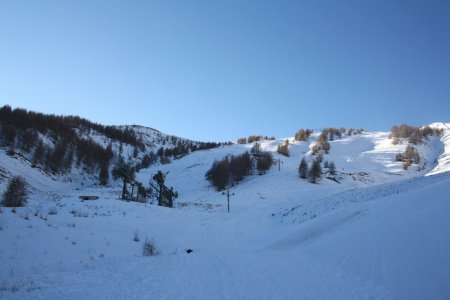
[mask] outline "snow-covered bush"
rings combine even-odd
[[[83,217],[87,218],[89,215],[89,213],[87,212],[79,211],[74,209],[74,211],[73,209],[70,213],[75,217]]]

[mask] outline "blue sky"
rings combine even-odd
[[[26,1],[0,1],[0,103],[47,113],[79,115],[102,124],[137,124],[152,127],[167,133],[199,140],[224,141],[255,134],[283,137],[292,136],[299,128],[346,127],[361,127],[371,131],[390,129],[391,125],[402,123],[420,125],[438,121],[450,121],[450,1],[343,0],[315,1],[233,1],[136,1],[88,0]]]

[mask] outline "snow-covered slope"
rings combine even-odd
[[[444,134],[441,139],[444,148],[440,147],[436,147],[436,155],[440,155],[438,159],[437,163],[434,169],[426,175],[437,174],[450,171],[450,123],[434,123],[430,126],[440,129],[444,129]]]
[[[250,150],[251,145],[235,145],[195,152],[165,165],[156,165],[137,174],[137,179],[146,184],[157,170],[168,172],[167,183],[180,193],[174,209],[148,204],[119,201],[120,183],[105,187],[91,186],[88,181],[81,183],[60,182],[40,177],[45,175],[21,162],[1,153],[0,162],[5,174],[24,175],[33,187],[28,206],[13,210],[3,207],[0,216],[0,299],[108,299],[112,297],[119,299],[445,299],[450,293],[447,282],[450,278],[450,203],[447,196],[450,192],[447,152],[449,131],[441,138],[432,137],[418,148],[422,158],[421,163],[404,170],[401,163],[394,161],[395,156],[405,150],[406,144],[392,145],[387,133],[367,133],[332,141],[330,154],[324,154],[324,160],[334,161],[339,173],[340,184],[324,178],[317,185],[298,178],[298,165],[303,157],[312,161],[310,149],[315,137],[306,142],[292,142],[289,149],[291,156],[287,157],[274,153],[274,158],[282,161],[280,169],[274,167],[264,176],[249,176],[231,189],[231,211],[227,214],[227,197],[214,189],[204,177],[214,160]],[[159,256],[142,256],[142,247],[147,237],[159,249]],[[274,151],[284,140],[261,142],[262,149]],[[98,195],[100,200],[80,202],[79,195]]]
[[[66,182],[62,182],[58,181],[56,176],[51,176],[38,168],[32,168],[30,162],[26,159],[16,154],[12,157],[6,154],[5,151],[0,150],[0,192],[3,192],[7,184],[9,179],[15,176],[20,176],[25,177],[31,193],[44,193],[50,191],[50,190],[59,191],[70,189],[74,189],[78,186],[81,186],[86,179],[85,177],[83,181],[81,177],[76,178],[81,181],[79,182],[71,183],[69,175]]]
[[[409,190],[403,193],[396,194],[368,203],[349,206],[312,221],[299,228],[295,229],[271,245],[270,248],[279,250],[281,255],[288,253],[301,253],[360,278],[364,278],[375,285],[381,287],[397,299],[446,299],[450,293],[450,286],[448,282],[450,278],[450,230],[448,217],[450,212],[450,202],[448,196],[450,189],[450,177],[448,173],[443,176],[431,178],[423,178],[409,183]]]
[[[74,159],[69,169],[61,173],[53,173],[46,168],[45,164],[32,164],[33,158],[34,148],[27,152],[17,148],[12,156],[6,154],[9,150],[4,147],[0,147],[0,193],[6,188],[7,181],[14,176],[22,176],[26,178],[29,185],[32,189],[41,192],[49,192],[49,190],[71,189],[80,188],[86,185],[91,185],[99,182],[98,176],[99,172],[97,167],[86,168],[86,166],[77,162],[77,158]],[[136,138],[144,145],[144,149],[122,142],[116,137],[109,137],[103,133],[99,132],[94,129],[84,129],[74,128],[75,132],[84,140],[92,141],[106,148],[110,145],[113,153],[113,157],[110,163],[110,171],[117,164],[119,164],[119,160],[131,166],[139,166],[143,161],[145,156],[151,157],[153,163],[161,158],[156,153],[161,149],[175,149],[176,147],[185,146],[189,149],[196,147],[199,149],[205,143],[193,141],[175,136],[165,134],[157,130],[151,128],[134,125],[132,126],[119,126],[113,127],[123,132],[131,131],[136,134]],[[39,133],[40,138],[49,148],[50,154],[56,143],[52,132],[45,134]],[[169,161],[174,158],[172,156],[165,160]],[[54,184],[50,184],[51,181],[58,182]]]

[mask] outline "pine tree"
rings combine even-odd
[[[67,145],[66,141],[60,141],[55,147],[52,154],[49,162],[50,164],[50,170],[55,174],[57,174],[62,171],[62,168],[65,155],[67,151]]]
[[[251,150],[251,154],[255,156],[256,156],[260,155],[261,151],[261,147],[260,143],[257,142],[252,146]]]
[[[260,176],[264,174],[269,170],[272,165],[273,161],[273,158],[271,153],[266,151],[262,151],[257,159],[257,161],[256,166]]]
[[[312,146],[311,150],[311,154],[314,155],[318,153],[320,149],[319,145],[316,143]]]
[[[211,181],[214,187],[215,186],[218,191],[225,189],[225,187],[229,184],[230,178],[230,173],[229,169],[230,165],[229,161],[226,157],[225,159],[219,161],[215,161],[212,167],[211,168],[206,174],[207,179]]]
[[[35,148],[32,160],[33,164],[35,164],[42,163],[46,150],[44,145],[41,139],[40,138]]]
[[[20,207],[25,205],[27,201],[28,195],[27,184],[24,178],[20,176],[14,176],[10,181],[5,192],[4,191],[3,198],[1,204],[7,207]]]
[[[303,158],[299,166],[299,170],[298,168],[300,178],[305,179],[307,178],[308,169],[308,165],[305,158]]]
[[[109,178],[109,164],[103,163],[100,167],[99,179],[99,183],[102,185],[106,186],[108,184]]]
[[[69,145],[69,149],[64,159],[63,166],[64,171],[70,171],[72,167],[72,165],[74,158],[75,148],[74,150],[74,145]]]
[[[331,147],[329,142],[327,141],[323,141],[325,142],[322,142],[321,146],[322,150],[324,150],[326,154],[328,154]]]
[[[336,176],[337,172],[336,173],[336,168],[334,162],[330,162],[329,164],[328,171],[329,175],[334,176],[332,177]]]
[[[277,152],[285,156],[289,157],[290,155],[288,145],[289,147],[289,141],[287,140],[286,139],[285,144],[281,145],[278,145],[277,150]]]
[[[320,179],[322,172],[320,162],[317,158],[316,160],[314,160],[311,167],[309,171],[309,179],[311,183],[316,183],[318,179]]]

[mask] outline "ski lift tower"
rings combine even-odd
[[[158,195],[158,206],[173,207],[174,205],[174,201],[178,196],[178,192],[174,191],[173,187],[169,188],[163,183],[165,183],[165,179],[168,173],[163,173],[162,171],[158,171],[152,178],[155,183],[150,182],[150,187],[154,189]]]

